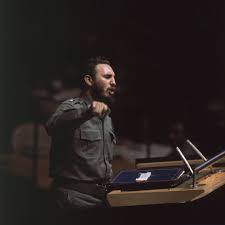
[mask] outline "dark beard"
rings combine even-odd
[[[92,90],[93,98],[98,101],[106,103],[107,105],[111,105],[114,101],[114,98],[112,97],[107,97],[103,96],[102,91],[99,87],[95,85],[96,86],[93,86]]]

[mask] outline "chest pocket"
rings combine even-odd
[[[75,135],[75,139],[76,151],[79,156],[86,159],[94,157],[98,157],[101,147],[102,140],[102,136],[100,130],[87,128],[83,128],[79,130],[79,135]]]

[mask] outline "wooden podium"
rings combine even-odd
[[[194,201],[203,197],[209,194],[225,184],[225,156],[221,155],[222,157],[213,164],[213,168],[211,165],[203,169],[196,174],[195,181],[195,185],[193,185],[193,177],[187,180],[175,187],[171,188],[161,188],[145,190],[131,191],[113,190],[107,194],[107,199],[111,207],[131,206],[144,205],[164,204],[173,203],[182,203]],[[152,162],[137,163],[136,165],[137,169],[154,168],[161,168],[178,167],[184,165],[184,163],[181,159],[181,161],[174,161]],[[202,160],[191,160],[187,162],[192,166],[200,165],[205,162]]]

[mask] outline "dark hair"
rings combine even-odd
[[[85,75],[89,75],[93,77],[94,78],[96,73],[96,69],[95,69],[98,64],[106,64],[111,65],[110,61],[105,57],[103,56],[96,56],[98,57],[93,57],[88,59],[86,63],[86,64],[83,65],[82,72],[81,89],[85,89],[86,85],[83,78]]]
[[[105,57],[103,56],[96,56],[98,57],[93,57],[88,60],[87,63],[86,67],[84,72],[85,72],[84,76],[85,75],[87,74],[92,76],[93,77],[95,76],[96,72],[96,70],[95,69],[98,64],[106,64],[111,65],[110,61]]]

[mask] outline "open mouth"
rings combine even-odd
[[[112,95],[114,94],[116,89],[115,88],[111,88],[109,89],[108,90],[109,94]]]

